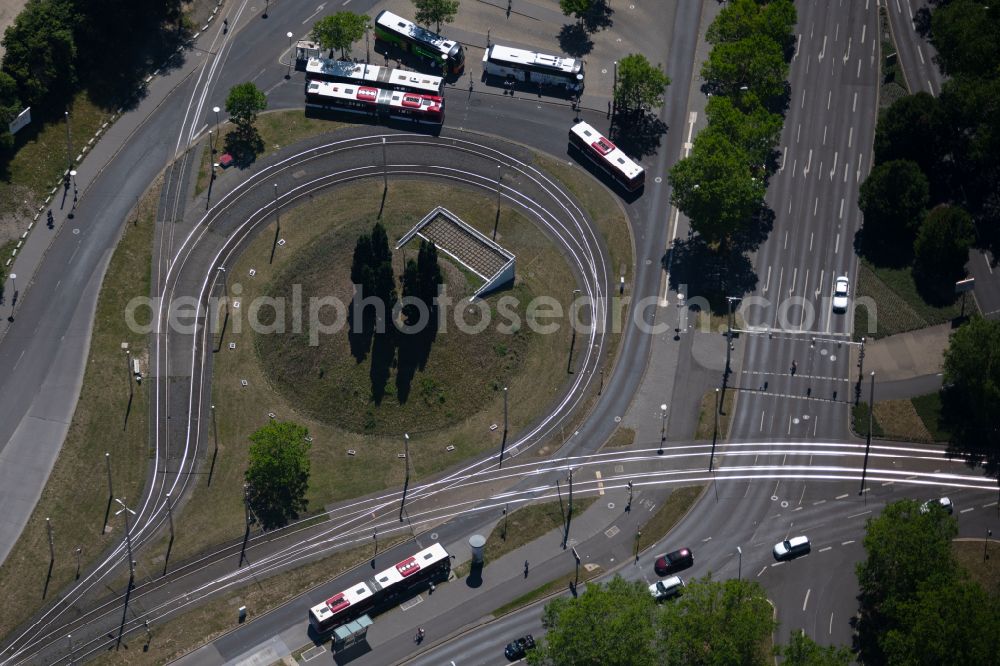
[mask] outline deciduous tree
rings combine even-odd
[[[782,666],[850,666],[853,660],[853,655],[849,648],[842,646],[821,646],[808,636],[801,630],[791,632],[789,643],[785,646],[779,646],[776,651],[782,658]]]
[[[538,648],[528,653],[528,664],[559,666],[598,664],[605,666],[652,666],[660,662],[653,648],[656,632],[653,621],[658,608],[645,586],[637,582],[628,582],[617,576],[606,584],[588,584],[585,591],[577,598],[558,597],[546,605],[543,615],[543,623],[547,629],[546,637],[537,640]]]
[[[340,11],[334,14],[326,16],[316,21],[311,32],[312,38],[324,48],[329,50],[331,58],[335,50],[340,50],[342,58],[346,59],[353,43],[363,37],[371,19],[366,15],[357,14],[349,11]]]
[[[458,11],[459,4],[459,0],[412,0],[416,10],[416,22],[422,25],[428,26],[433,23],[435,26],[436,31],[440,32],[442,23],[452,23]]]
[[[939,6],[932,13],[931,31],[942,71],[947,75],[968,74],[980,77],[995,77],[997,65],[1000,61],[1000,16],[994,3],[988,3],[977,0],[952,0]]]
[[[782,116],[768,111],[752,93],[739,98],[741,106],[737,106],[731,98],[720,96],[709,97],[706,112],[709,121],[707,129],[702,132],[720,132],[734,145],[746,152],[751,164],[757,166],[762,166],[768,163],[778,142],[783,124]]]
[[[765,191],[763,180],[753,175],[748,155],[729,141],[721,132],[710,132],[697,136],[691,155],[677,163],[669,173],[672,190],[671,201],[690,219],[692,228],[711,244],[722,243],[743,227],[760,208]]]
[[[952,435],[949,453],[965,458],[972,466],[982,466],[989,475],[996,478],[1000,475],[1000,421],[997,417],[1000,412],[1000,322],[974,317],[953,333],[944,356],[943,375],[943,388],[941,392],[942,414],[944,425]]]
[[[865,663],[886,663],[885,639],[889,632],[900,628],[900,608],[916,599],[919,584],[934,577],[954,574],[956,566],[951,550],[951,541],[957,533],[957,521],[939,506],[932,505],[924,512],[915,500],[901,500],[887,505],[880,515],[867,521],[864,543],[867,558],[857,565],[857,575],[860,592],[860,610],[858,628],[862,656]]]
[[[912,244],[929,199],[928,182],[917,163],[906,160],[896,160],[877,165],[861,185],[859,196],[859,206],[864,215],[863,226],[863,242],[865,254],[878,263],[907,263],[911,255]]]
[[[563,14],[567,16],[573,16],[581,22],[593,7],[595,0],[559,0],[559,5]]]
[[[732,42],[722,42],[713,47],[700,74],[714,93],[729,96],[738,96],[743,88],[753,92],[767,104],[785,94],[788,66],[783,55],[781,46],[769,37],[757,34]]]
[[[249,459],[245,479],[248,486],[247,497],[254,516],[266,530],[283,526],[307,509],[306,495],[310,471],[308,431],[305,427],[289,422],[272,421],[250,435]]]
[[[965,275],[964,267],[968,259],[968,252],[975,239],[972,217],[960,207],[942,204],[929,211],[920,226],[914,245],[914,275],[918,282],[926,287],[936,286],[937,290],[953,297],[953,282]]]
[[[225,108],[231,119],[241,133],[249,133],[255,130],[254,124],[258,113],[267,107],[267,96],[252,82],[245,82],[232,87],[229,92],[226,102]]]
[[[1,68],[17,82],[19,96],[24,104],[33,107],[35,117],[61,117],[63,112],[70,104],[77,85],[76,59],[77,55],[74,30],[79,18],[72,3],[65,0],[49,1],[34,0],[28,3],[5,32],[2,41],[5,51]]]
[[[618,61],[617,85],[614,91],[616,110],[638,114],[662,104],[662,98],[670,80],[659,66],[654,66],[641,54],[630,54]]]
[[[745,666],[762,666],[774,663],[767,639],[777,626],[763,587],[756,582],[732,579],[714,582],[710,576],[701,579],[689,580],[680,598],[664,605],[659,618],[660,636],[659,652],[661,664],[681,666],[712,666],[718,664],[741,664]]]

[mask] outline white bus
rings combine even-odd
[[[321,58],[310,58],[305,68],[307,82],[314,80],[372,86],[386,89],[440,96],[443,88],[443,78],[436,76],[350,61]]]
[[[582,94],[584,83],[583,60],[544,54],[494,44],[487,49],[483,57],[483,67],[487,76],[503,78],[513,77],[516,81],[564,88],[570,94]]]
[[[626,154],[613,143],[585,122],[580,122],[572,127],[569,133],[569,141],[570,147],[575,149],[606,173],[616,182],[630,192],[635,192],[644,186],[644,172],[643,168],[630,159]]]

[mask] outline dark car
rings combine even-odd
[[[684,548],[662,555],[655,561],[654,568],[658,576],[666,576],[693,566],[693,554],[691,550],[687,548]]]
[[[530,633],[509,643],[505,649],[505,656],[510,660],[516,660],[524,658],[527,651],[535,648],[535,641]]]

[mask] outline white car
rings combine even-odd
[[[774,545],[773,554],[776,560],[790,559],[804,554],[810,552],[810,543],[808,537],[804,536],[797,536]]]
[[[649,591],[654,598],[659,601],[678,594],[684,586],[683,580],[678,576],[671,576],[655,583],[649,586]]]
[[[953,504],[949,497],[941,497],[941,498],[930,500],[922,504],[920,508],[921,513],[928,513],[932,505],[938,504],[949,514],[953,514]]]
[[[833,310],[842,312],[846,310],[848,306],[849,292],[849,278],[845,276],[836,277],[832,303]]]

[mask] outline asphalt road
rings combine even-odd
[[[856,203],[859,186],[870,167],[877,97],[878,62],[874,55],[877,18],[875,4],[849,3],[846,8],[824,3],[800,3],[796,50],[790,70],[791,98],[781,138],[781,168],[771,179],[766,199],[775,215],[773,228],[755,258],[757,289],[742,304],[741,313],[754,332],[745,334],[744,360],[732,383],[741,389],[730,435],[737,438],[848,438],[847,419],[854,386],[849,348],[853,316],[832,311],[832,294],[835,277],[847,274],[855,285],[856,261],[852,242],[862,219]]]
[[[749,389],[767,380],[769,391],[742,392],[733,433],[738,437],[783,438],[840,437],[845,434],[848,375],[845,346],[847,324],[823,308],[834,274],[853,274],[854,264],[849,245],[858,222],[855,201],[859,179],[866,172],[873,125],[876,68],[869,60],[875,13],[854,6],[846,13],[812,4],[800,8],[798,53],[792,67],[792,99],[781,144],[786,148],[783,170],[772,179],[768,199],[776,213],[775,228],[757,256],[757,275],[768,275],[758,295],[775,298],[786,291],[812,306],[817,319],[808,325],[796,316],[803,308],[790,308],[791,325],[772,336],[747,334],[746,360],[736,384]],[[837,482],[779,481],[775,487],[766,482],[722,484],[719,509],[710,500],[701,502],[672,539],[686,544],[701,541],[693,574],[732,569],[734,546],[745,542],[743,574],[765,565],[771,545],[795,528],[816,529],[814,556],[759,573],[776,592],[782,626],[805,625],[816,638],[842,642],[845,630],[841,618],[850,611],[841,583],[857,553],[850,549],[855,506],[848,506],[831,493]],[[152,178],[139,167],[162,164],[214,120],[207,111],[222,96],[223,82],[251,78],[268,91],[271,107],[301,105],[301,79],[283,80],[286,67],[264,43],[283,45],[285,31],[301,32],[302,20],[316,9],[293,1],[264,21],[249,22],[209,76],[195,76],[177,91],[174,102],[162,105],[116,159],[120,180],[95,185],[80,205],[97,206],[103,196],[122,207]],[[449,89],[446,140],[462,129],[498,135],[562,156],[566,148],[565,129],[574,114],[567,106],[520,95],[513,99],[482,90]],[[648,31],[660,52],[647,52],[651,60],[664,62],[672,82],[661,118],[670,128],[657,154],[643,161],[652,180],[683,152],[691,105],[689,100],[702,5],[678,2],[635,31]],[[619,365],[590,416],[556,456],[594,452],[616,425],[615,417],[626,412],[643,379],[652,336],[633,334],[624,338]],[[638,252],[633,297],[660,297],[663,275],[660,266],[670,234],[684,236],[685,223],[669,224],[666,185],[651,180],[643,197],[630,207]],[[292,622],[301,631],[303,599],[293,604],[246,627],[253,635],[282,637]],[[116,224],[108,224],[107,235],[90,240],[91,270],[73,284],[94,281],[102,273]],[[514,614],[492,636],[476,633],[482,655],[491,639],[501,646],[535,621]],[[202,271],[172,284],[195,289],[213,268],[211,247],[202,247],[188,258]],[[457,538],[483,526],[482,517],[460,517],[437,529],[439,539]],[[175,367],[162,376],[191,377],[189,362],[199,348],[177,341]],[[834,563],[814,584],[783,572],[816,561]],[[176,403],[166,396],[156,404],[184,418],[205,404],[180,397]],[[218,653],[232,657],[249,642],[241,634],[216,642]],[[161,263],[180,248],[183,235],[160,234]],[[789,453],[752,455],[783,467],[797,462],[795,449]],[[667,311],[654,306],[639,312],[647,323],[661,322]],[[607,125],[602,113],[584,110],[583,117],[601,129]],[[718,458],[736,464],[740,451],[721,450]],[[310,603],[343,581],[339,580],[309,594]],[[761,308],[765,322],[779,313],[777,304]],[[162,430],[164,444],[177,443],[177,431]],[[633,574],[647,576],[650,552]],[[51,313],[37,312],[33,321],[50,325]],[[789,358],[799,359],[795,378],[786,371]],[[15,324],[31,319],[27,301]],[[620,543],[608,550],[592,548],[594,559],[621,547]],[[829,613],[833,615],[827,637],[820,631]],[[87,293],[80,289],[76,300],[85,311]],[[258,208],[271,196],[268,191],[256,195]],[[403,657],[411,646],[397,645],[391,649]],[[400,636],[411,631],[406,618],[399,625]],[[181,127],[178,136],[161,131],[163,127]],[[604,274],[613,283],[617,268],[609,267]],[[384,659],[386,652],[366,658],[374,663]],[[371,4],[362,3],[350,9],[364,12]],[[221,198],[227,189],[220,184],[215,196]],[[790,614],[798,603],[802,617]],[[13,339],[29,340],[21,331]],[[157,279],[158,288],[171,282]]]

